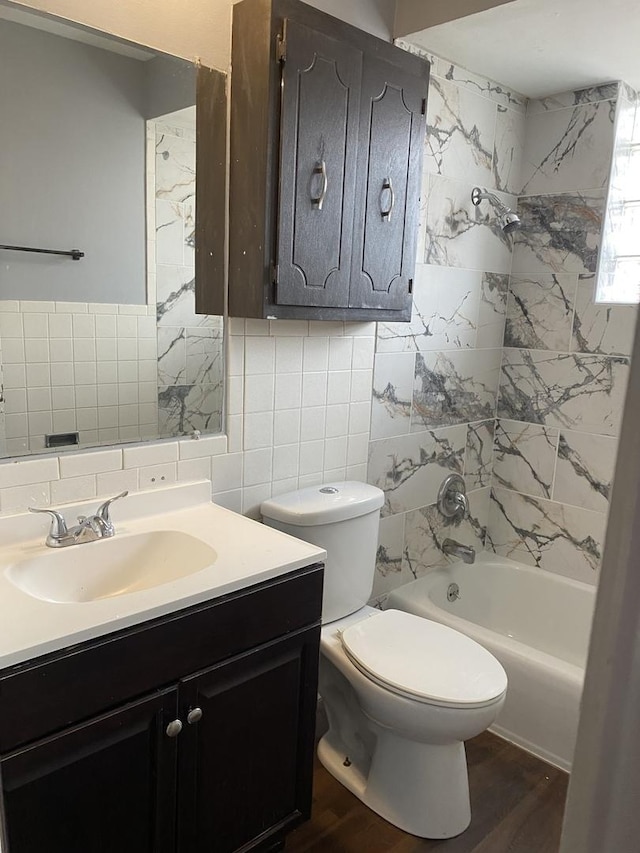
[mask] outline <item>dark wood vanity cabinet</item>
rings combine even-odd
[[[429,63],[296,0],[244,0],[234,6],[231,113],[229,314],[233,317],[409,321],[416,250]]]
[[[290,829],[310,814],[322,575],[318,565],[217,600],[0,673],[0,774],[5,831],[3,853],[190,853],[277,849]],[[137,681],[145,695],[131,695]]]
[[[317,658],[316,631],[280,641],[274,645],[194,676],[181,685],[186,706],[200,708],[203,713],[200,722],[187,728],[179,754],[180,803],[179,850],[197,853],[203,849],[202,842],[207,839],[216,842],[209,848],[226,852],[240,850],[286,826],[310,808],[309,797],[311,786],[308,763],[301,774],[300,756],[309,757],[309,720],[314,719],[315,693],[300,700],[310,654]]]
[[[166,737],[165,728],[177,715],[177,689],[171,689],[146,698],[32,744],[3,758],[0,763],[9,851],[17,853],[36,851],[47,853],[91,851],[129,853],[152,851],[167,853],[174,850],[175,823],[176,767],[178,739]]]

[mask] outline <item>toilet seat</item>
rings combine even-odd
[[[402,611],[386,610],[347,627],[341,634],[343,648],[352,663],[369,678],[389,690],[416,701],[452,708],[476,708],[490,704],[501,698],[507,687],[507,674],[494,656],[471,638],[447,626]]]

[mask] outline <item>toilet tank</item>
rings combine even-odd
[[[325,549],[328,555],[325,565],[322,620],[323,624],[343,617],[363,607],[370,598],[374,580],[380,513],[384,500],[384,493],[376,487],[355,481],[348,481],[311,487],[281,495],[264,502],[261,507],[264,522],[270,526]]]

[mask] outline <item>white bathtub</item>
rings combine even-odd
[[[389,596],[387,607],[403,610],[446,624],[472,637],[495,655],[506,670],[509,682],[505,706],[492,730],[562,769],[570,770],[575,743],[586,659],[595,598],[595,587],[526,566],[483,552],[472,566],[458,563],[437,570],[395,591]],[[452,602],[447,600],[447,589],[451,583],[459,584],[460,598]]]

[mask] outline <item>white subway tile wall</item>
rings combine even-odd
[[[322,323],[314,326],[313,335],[307,322],[230,322],[228,339],[230,383],[235,401],[235,413],[228,414],[228,435],[201,436],[198,440],[161,441],[104,450],[70,451],[59,456],[0,462],[0,511],[14,511],[29,505],[49,505],[51,501],[70,502],[79,497],[100,497],[126,489],[159,487],[175,482],[211,479],[214,501],[256,517],[260,502],[273,494],[326,480],[351,478],[366,480],[371,384],[375,345],[375,324],[347,324],[330,324],[329,335],[321,336]],[[96,390],[105,398],[113,400],[116,411],[125,405],[116,405],[120,385],[107,383]],[[340,376],[338,400],[327,405],[327,391],[332,376]],[[289,363],[297,372],[280,374],[275,354]],[[314,371],[301,373],[303,355],[312,360]],[[330,370],[330,353],[339,353],[339,371]],[[303,375],[307,394],[303,396]]]

